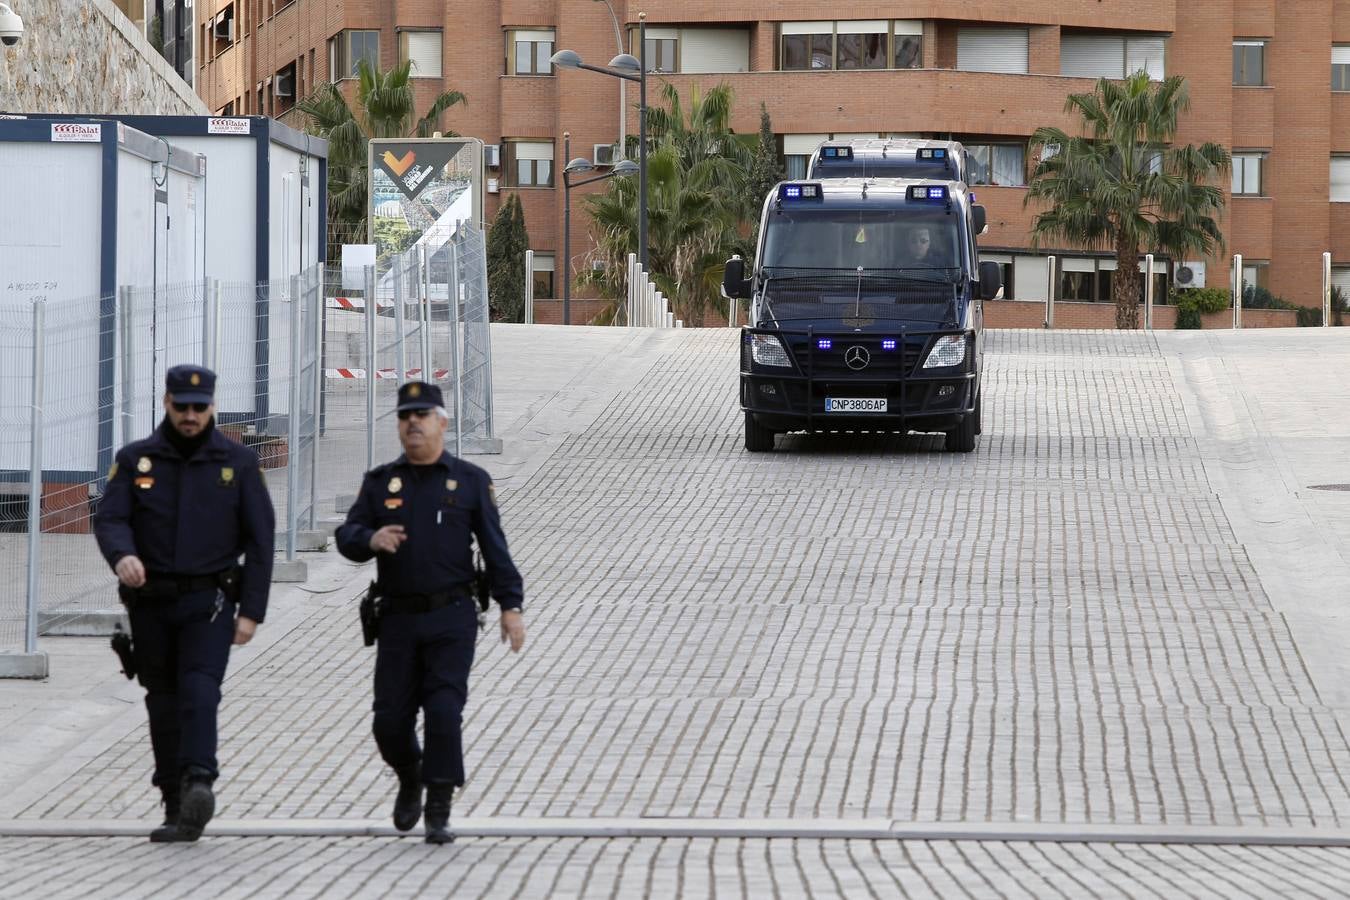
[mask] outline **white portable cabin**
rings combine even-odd
[[[284,434],[289,395],[287,378],[270,375],[289,372],[289,278],[326,259],[327,141],[291,128],[265,116],[212,117],[119,115],[111,118],[184,149],[205,155],[209,159],[206,277],[234,286],[223,298],[216,404],[220,423],[253,422],[261,432]],[[253,315],[240,315],[238,285],[254,284]]]
[[[115,446],[144,433],[141,423],[126,427],[118,414],[123,392],[118,354],[118,286],[131,285],[146,291],[171,284],[202,284],[206,273],[206,158],[117,122],[70,118],[0,118],[0,170],[10,175],[0,180],[0,312],[5,321],[26,323],[32,320],[34,300],[46,300],[44,455],[44,482],[90,483],[106,472]],[[33,360],[31,336],[26,326],[0,336],[0,378],[23,389],[0,395],[0,428],[27,433]],[[0,480],[27,481],[29,462],[26,443],[0,441]]]

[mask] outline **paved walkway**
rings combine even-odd
[[[1350,634],[1350,491],[1309,490],[1309,485],[1350,483],[1350,397],[1338,373],[1350,370],[1350,332],[1306,329],[1242,334],[990,333],[985,432],[974,455],[944,454],[940,439],[842,435],[782,438],[773,455],[741,451],[733,333],[505,327],[494,332],[504,456],[478,459],[499,478],[507,530],[528,585],[529,652],[512,658],[486,633],[466,722],[471,779],[455,811],[480,828],[446,851],[388,837],[217,836],[191,848],[157,848],[132,838],[0,837],[0,895],[188,895],[214,870],[219,894],[414,894],[443,887],[468,896],[689,895],[1329,896],[1350,883],[1350,849],[1268,845],[1291,828],[1331,843],[1350,839],[1350,692],[1343,649]],[[259,641],[233,660],[222,718],[221,822],[320,820],[336,831],[384,825],[395,782],[377,763],[369,733],[370,652],[360,646],[353,601],[369,574],[332,554],[310,558],[310,583],[281,591]],[[54,641],[51,684],[0,686],[0,818],[9,833],[81,820],[128,825],[154,817],[142,710],[99,641]],[[658,817],[728,825],[771,818],[799,837],[489,837],[491,829],[538,816],[591,826]],[[824,823],[903,824],[908,841],[809,837]],[[1000,840],[921,840],[962,824],[988,824]],[[1217,830],[1248,845],[1151,844],[1170,835],[1203,841]],[[325,460],[349,460],[364,447],[326,447]],[[1113,828],[1135,828],[1136,842],[1101,837]],[[331,494],[350,493],[349,479],[328,478]],[[1066,824],[1088,842],[1063,843]]]

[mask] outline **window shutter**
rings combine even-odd
[[[1121,79],[1125,60],[1124,43],[1122,38],[1074,35],[1064,37],[1061,42],[1061,75],[1072,77],[1096,78],[1103,77]]]
[[[1332,65],[1350,65],[1350,46],[1332,46]]]
[[[957,65],[958,70],[1018,74],[1026,74],[1028,70],[1028,31],[1024,29],[964,28],[958,30]]]
[[[442,33],[437,32],[405,32],[407,58],[412,62],[411,74],[415,77],[442,77]]]
[[[1128,75],[1143,69],[1151,80],[1162,80],[1165,76],[1165,51],[1164,38],[1131,38],[1126,41],[1126,65],[1125,74]]]
[[[521,141],[514,144],[516,158],[523,160],[552,160],[554,153],[554,144],[547,142],[531,142]]]
[[[784,155],[807,155],[812,154],[819,144],[829,139],[828,134],[788,134],[783,136]]]
[[[833,34],[835,24],[831,21],[817,21],[815,22],[784,22],[781,26],[781,35],[808,34]]]

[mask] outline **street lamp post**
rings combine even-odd
[[[617,145],[619,158],[626,158],[626,81],[620,79],[619,88],[619,116],[618,141]],[[616,52],[620,54],[624,53],[623,38],[611,0],[593,0],[593,2],[603,2],[607,9],[613,25],[616,41]]]
[[[640,59],[624,53],[615,56],[606,67],[595,66],[584,63],[578,53],[567,49],[560,50],[552,56],[551,63],[559,69],[583,69],[639,83],[639,125],[638,172],[639,178],[638,221],[638,256],[645,271],[648,266],[647,219],[647,121],[645,13],[639,13],[639,45]]]
[[[627,160],[619,161],[609,172],[575,182],[571,181],[571,176],[592,171],[596,168],[593,163],[583,157],[569,160],[562,172],[564,191],[563,278],[563,311],[562,320],[564,325],[570,325],[571,266],[570,243],[570,231],[571,209],[570,192],[573,187],[577,187],[615,177],[629,176],[637,170],[638,166]],[[564,157],[570,157],[570,132],[564,132]]]

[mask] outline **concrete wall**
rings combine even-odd
[[[10,4],[23,19],[26,31],[19,45],[0,48],[0,111],[15,113],[58,112],[62,113],[207,114],[206,105],[155,51],[136,28],[110,0],[14,0]]]

